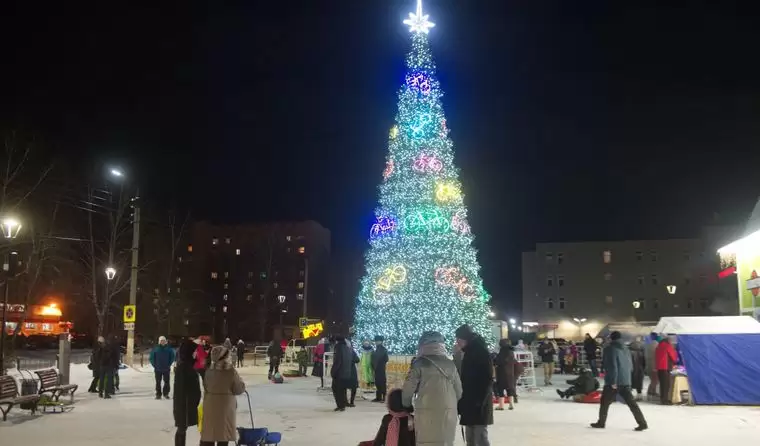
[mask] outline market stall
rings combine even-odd
[[[677,336],[678,349],[682,357],[692,404],[760,405],[760,389],[757,385],[757,381],[760,376],[760,323],[750,316],[716,316],[712,317],[662,317],[653,332]],[[681,384],[675,387],[685,388]]]

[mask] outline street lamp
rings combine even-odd
[[[516,319],[512,318],[510,318],[509,321],[510,324],[515,325],[516,323]]]
[[[140,222],[139,188],[135,191],[135,196],[132,200],[133,210],[133,232],[131,252],[130,288],[129,299],[129,305],[136,306],[136,301],[138,285],[138,270]],[[133,366],[134,360],[134,328],[127,330],[126,362],[129,367]],[[124,171],[118,168],[111,168],[109,172],[111,176],[120,179],[126,178]],[[108,278],[108,271],[106,273]]]
[[[9,282],[12,277],[15,264],[17,262],[15,257],[19,254],[13,250],[6,258],[7,265],[5,281],[4,286],[4,292],[2,322],[0,333],[0,375],[5,375],[5,369],[4,356],[5,350],[6,327],[8,308],[9,286]],[[16,219],[11,217],[5,217],[0,223],[2,225],[3,235],[6,240],[11,240],[16,238],[22,226],[20,222]]]
[[[576,317],[572,319],[578,324],[579,328],[579,335],[582,340],[583,337],[583,323],[588,319],[584,318],[578,318]]]
[[[489,317],[493,317],[491,318],[495,317],[495,313],[494,311],[490,311],[489,313]]]
[[[113,280],[116,274],[116,272],[115,268],[111,267],[107,267],[106,269],[105,267],[105,274],[108,281],[109,281]]]

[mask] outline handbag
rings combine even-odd
[[[198,416],[198,432],[202,432],[203,409],[203,403],[200,403],[197,408]]]

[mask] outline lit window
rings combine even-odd
[[[224,272],[224,278],[229,278],[229,272]]]
[[[181,277],[177,277],[176,279],[176,283],[179,284],[181,283]]]
[[[652,285],[658,285],[659,283],[658,275],[654,274],[653,274],[651,278],[652,282]]]
[[[564,277],[563,275],[558,275],[557,277],[557,281],[558,287],[563,287],[565,282]]]
[[[303,289],[304,287],[304,282],[298,282],[298,289]]]
[[[608,250],[603,252],[603,262],[606,264],[610,264],[612,260],[612,255],[611,251]]]
[[[636,251],[636,258],[638,261],[642,261],[643,259],[643,255],[644,255],[642,251]]]
[[[300,254],[304,254],[305,252],[305,247],[301,246],[298,249],[298,253]]]
[[[694,303],[693,299],[688,299],[687,302],[687,309],[693,309]]]
[[[249,280],[251,278],[253,278],[254,274],[253,272],[248,272],[248,276]]]
[[[41,326],[43,331],[51,331],[52,329],[51,324],[47,323],[42,323]]]
[[[611,281],[612,279],[612,274],[608,272],[606,273],[604,273],[604,280],[607,281]]]
[[[188,326],[190,322],[189,319],[184,319],[184,325],[187,326]]]
[[[658,261],[658,255],[657,251],[653,251],[655,250],[651,251],[650,252],[650,257],[651,261],[655,262]]]
[[[559,309],[562,310],[564,310],[566,305],[566,302],[565,297],[559,297],[558,300]]]
[[[613,297],[611,296],[606,296],[605,298],[605,302],[608,304],[612,304],[613,300]]]
[[[302,293],[298,293],[300,294],[297,294],[297,300],[303,300],[304,296]]]
[[[223,300],[226,301],[228,300],[228,294],[223,294]]]
[[[228,289],[229,288],[229,284],[225,282],[223,286],[224,289]]]
[[[645,285],[645,279],[644,275],[639,275],[638,278],[638,284],[641,285]]]
[[[241,250],[240,249],[236,249],[236,255],[240,256],[239,255],[241,254]]]
[[[218,238],[214,237],[213,239],[212,237],[212,245],[218,245]]]
[[[657,299],[653,299],[652,302],[652,308],[656,310],[657,309],[659,309],[659,300]]]
[[[218,277],[218,273],[216,272],[211,272],[211,278],[213,279],[217,279]]]
[[[182,263],[182,256],[178,256],[178,263]]]
[[[553,253],[551,252],[546,252],[545,255],[546,263],[552,263],[553,261]]]
[[[246,299],[249,303],[250,301],[251,303],[253,296],[252,294],[248,294],[246,297]]]
[[[547,276],[546,283],[548,288],[553,286],[553,276]]]
[[[303,278],[305,276],[305,272],[304,270],[300,270],[299,273],[299,277]]]
[[[231,239],[230,237],[226,237],[225,240],[225,244],[229,244],[231,243]]]
[[[275,289],[278,288],[279,284],[278,286],[278,282],[274,282],[273,285],[273,286]]]
[[[562,253],[557,253],[557,264],[561,265],[562,263],[563,265],[564,258],[564,254]]]
[[[545,300],[545,304],[547,309],[553,309],[554,307],[554,302],[552,298],[548,297]]]
[[[267,273],[265,272],[261,272],[260,275],[260,279],[264,280],[265,279],[267,278]]]
[[[287,237],[286,235],[286,241],[290,242],[292,238],[289,234]]]
[[[188,244],[187,248],[187,252],[193,253],[191,252],[193,252],[193,248],[192,244]]]
[[[222,309],[223,312],[226,313],[227,313],[227,306],[223,306]]]

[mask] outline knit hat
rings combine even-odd
[[[434,331],[425,331],[421,336],[417,345],[421,346],[431,344],[444,344],[445,340],[442,334],[438,332]]]
[[[160,336],[158,339],[159,344],[160,343],[168,341],[166,340],[168,339],[164,336]]]
[[[470,326],[466,324],[464,324],[455,331],[455,335],[457,339],[461,339],[467,341],[471,340],[474,336],[474,332]]]
[[[614,341],[617,340],[621,339],[622,335],[621,332],[617,331],[613,331],[610,335],[610,339]]]
[[[226,347],[222,346],[215,346],[211,351],[211,358],[212,362],[223,361],[229,357],[229,351]]]

